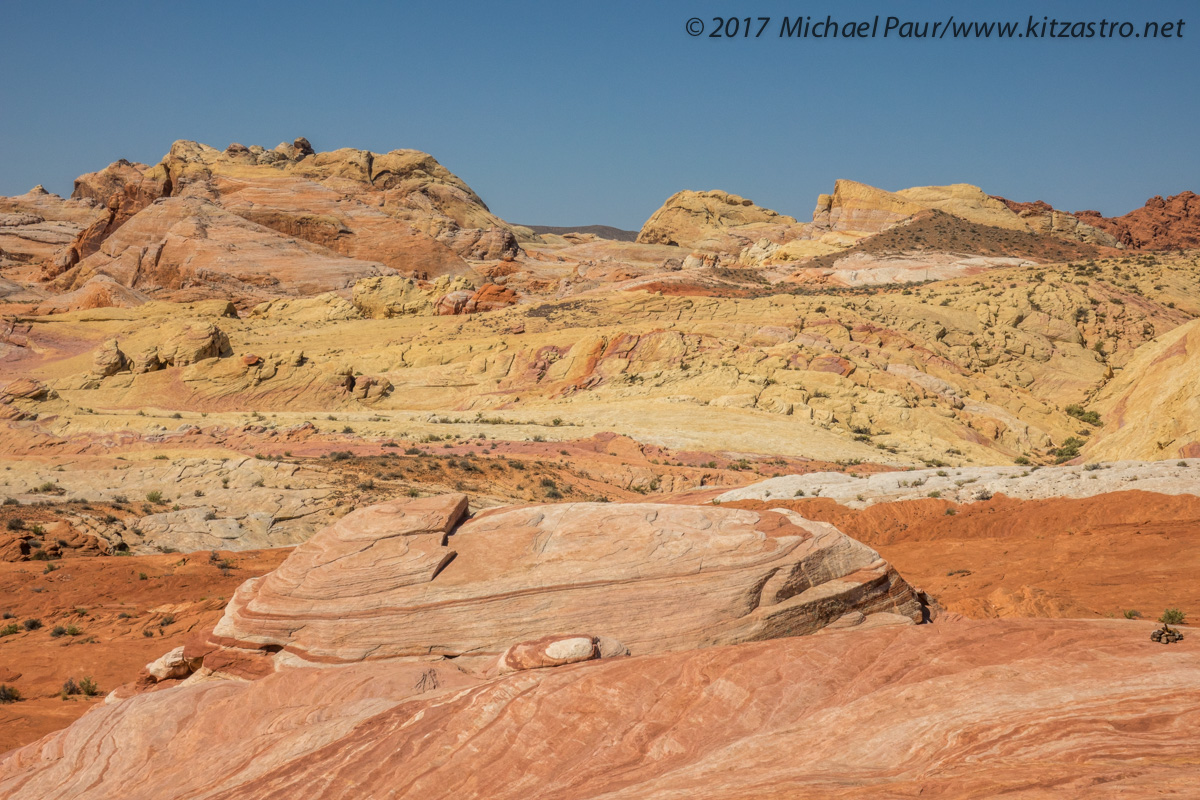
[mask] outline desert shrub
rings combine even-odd
[[[954,508],[950,508],[946,508],[944,513],[948,516],[952,516],[957,514],[957,510]]]
[[[90,697],[96,696],[99,692],[99,688],[96,682],[89,676],[84,676],[78,683],[80,691],[83,695]]]
[[[1023,455],[1014,458],[1014,463],[1024,466],[1031,464],[1031,462],[1029,458]]]
[[[160,627],[165,627],[174,624],[175,620],[175,616],[168,613],[161,618],[159,622]]]
[[[27,631],[31,631],[39,629],[44,626],[41,619],[31,618],[23,621],[22,626]]]
[[[1058,448],[1051,451],[1056,456],[1056,463],[1063,463],[1078,457],[1080,450],[1084,443],[1083,440],[1076,437],[1070,437]]]
[[[1177,625],[1182,624],[1185,620],[1185,615],[1179,608],[1167,608],[1160,617],[1159,621],[1167,625]]]
[[[61,625],[56,625],[50,632],[50,636],[53,638],[59,638],[66,635],[66,628]]]
[[[20,626],[15,623],[11,623],[0,629],[0,637],[16,634],[20,631]]]
[[[1134,609],[1130,609],[1123,612],[1124,619],[1138,619],[1142,617],[1142,614],[1138,611]]]
[[[6,521],[6,528],[11,531],[18,531],[22,530],[26,527],[25,520],[18,518],[11,518]]]
[[[147,502],[156,504],[163,502],[163,496],[161,491],[155,490],[147,493],[146,498]]]
[[[8,506],[16,505],[20,505],[20,501],[13,497],[6,497],[3,502],[3,505]]]
[[[1094,411],[1087,411],[1081,406],[1077,404],[1070,404],[1065,409],[1065,413],[1090,425],[1099,425],[1101,421],[1098,413]]]
[[[15,687],[11,687],[5,684],[0,684],[0,703],[10,703],[20,701],[22,698],[20,693]]]

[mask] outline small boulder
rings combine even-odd
[[[221,329],[211,322],[197,321],[199,322],[178,323],[168,327],[164,340],[158,347],[157,356],[162,363],[171,366],[185,366],[206,359],[232,355],[232,350],[227,336]]]
[[[558,666],[590,660],[628,655],[628,649],[616,639],[581,634],[577,635],[555,635],[518,643],[508,648],[500,657],[497,666],[500,674],[524,670]]]
[[[200,666],[200,660],[185,658],[185,648],[182,644],[145,666],[146,670],[156,682],[172,679],[184,679]]]
[[[117,339],[109,339],[96,351],[93,357],[93,373],[100,377],[108,377],[129,369],[129,361],[127,357],[120,349]]]

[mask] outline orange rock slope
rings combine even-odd
[[[1192,636],[1169,646],[1149,641],[1150,623],[1135,621],[966,620],[947,616],[931,625],[911,624],[925,613],[918,596],[871,551],[833,528],[784,512],[655,504],[542,506],[494,511],[459,525],[466,499],[452,495],[375,506],[353,513],[300,547],[273,573],[245,582],[212,635],[197,637],[148,664],[137,683],[122,688],[68,728],[9,754],[0,763],[0,795],[9,798],[352,798],[393,796],[518,798],[985,797],[1138,796],[1149,791],[1183,798],[1200,777],[1200,766],[1187,758],[1200,734],[1200,666]]]
[[[1192,639],[1170,647],[1149,642],[1147,623],[1029,621],[965,622],[786,639],[642,657],[607,659],[478,680],[445,661],[404,665],[368,663],[338,668],[290,669],[253,682],[217,681],[148,694],[95,710],[70,728],[11,754],[0,766],[0,793],[9,798],[239,798],[576,798],[1019,797],[1023,798],[1189,796],[1200,779],[1193,749],[1200,733],[1200,665]]]

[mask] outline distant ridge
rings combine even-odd
[[[537,234],[554,234],[559,235],[576,232],[581,233],[590,233],[609,240],[632,242],[636,241],[639,232],[620,229],[614,227],[602,225],[592,225],[572,227],[561,227],[530,225],[525,225]]]

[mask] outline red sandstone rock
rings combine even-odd
[[[1148,200],[1144,206],[1119,217],[1107,218],[1092,210],[1075,212],[1079,219],[1093,226],[1107,231],[1127,246],[1139,249],[1160,250],[1200,247],[1200,196],[1188,191],[1166,198],[1156,196]]]
[[[289,669],[252,682],[212,681],[154,692],[93,710],[69,728],[10,754],[0,764],[0,794],[11,800],[127,800],[405,797],[506,800],[537,798],[825,798],[936,797],[945,800],[1005,796],[1035,799],[1188,796],[1200,781],[1200,768],[1188,757],[1200,736],[1200,669],[1192,636],[1168,648],[1147,639],[1151,622],[1007,620],[855,631],[521,671],[489,681],[465,675],[450,662],[371,663],[324,669]]]
[[[224,643],[249,649],[273,647],[313,662],[351,662],[363,659],[427,655],[497,655],[515,643],[576,630],[620,640],[636,655],[814,632],[852,611],[906,623],[922,620],[922,608],[911,588],[874,552],[827,525],[808,521],[795,514],[670,505],[580,503],[490,511],[454,528],[466,508],[463,494],[410,501],[393,501],[354,512],[301,545],[276,572],[246,582],[237,592],[213,634]]]

